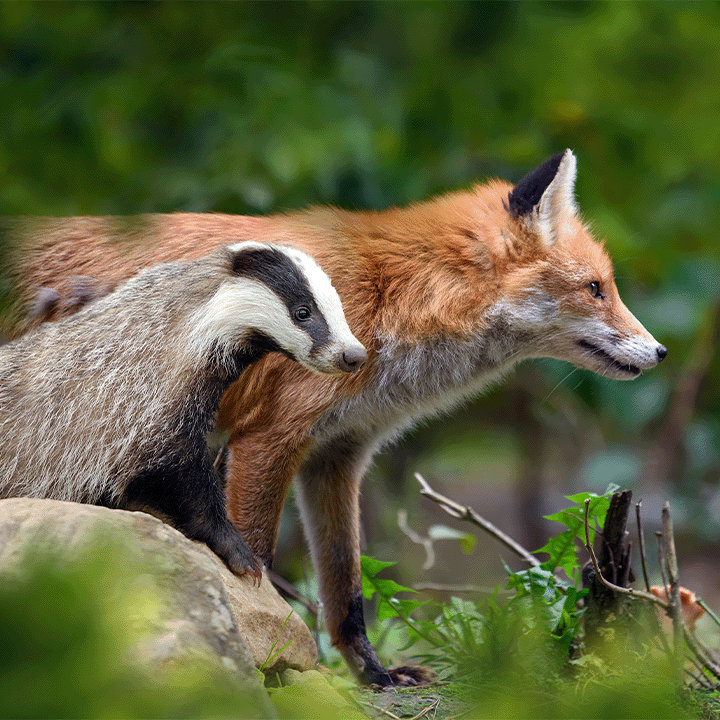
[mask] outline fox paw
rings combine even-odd
[[[426,666],[418,665],[402,665],[388,671],[395,687],[410,687],[426,685],[434,681],[435,677],[435,673]]]
[[[371,688],[377,690],[383,690],[395,687],[417,687],[430,684],[434,681],[436,676],[434,672],[425,666],[419,665],[404,665],[391,669],[385,670],[381,673],[377,673],[373,679],[368,683]]]

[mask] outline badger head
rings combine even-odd
[[[293,248],[249,241],[228,246],[225,250],[228,274],[204,310],[196,338],[203,344],[209,342],[229,353],[239,347],[249,353],[259,355],[268,351],[280,351],[310,370],[320,373],[333,374],[358,371],[367,360],[367,351],[349,330],[340,299],[329,278],[307,254]]]

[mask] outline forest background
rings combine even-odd
[[[412,473],[419,470],[438,490],[478,510],[531,549],[559,530],[541,518],[567,504],[562,496],[583,490],[603,492],[610,482],[633,489],[650,530],[665,498],[672,501],[684,583],[716,605],[720,595],[720,362],[715,354],[720,308],[720,83],[720,7],[717,3],[501,2],[44,3],[0,2],[0,215],[59,215],[189,211],[257,214],[331,203],[347,208],[381,208],[409,203],[497,176],[514,182],[551,155],[570,146],[579,157],[578,202],[596,234],[607,242],[625,303],[670,351],[665,363],[631,383],[618,383],[552,360],[525,363],[499,386],[451,415],[425,423],[379,456],[363,489],[366,553],[397,561],[401,582],[473,583],[493,587],[504,577],[500,547],[484,537],[470,556],[448,542],[436,567],[422,572],[423,551],[397,527],[397,509],[406,508],[415,531],[449,519],[420,495]],[[283,525],[276,569],[295,581],[310,571],[292,506]]]

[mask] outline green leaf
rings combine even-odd
[[[396,564],[397,563],[379,561],[362,555],[361,563],[362,594],[365,599],[369,599],[377,592],[382,598],[386,600],[392,597],[398,592],[416,592],[410,588],[400,585],[393,580],[378,578],[377,573],[386,568]]]
[[[472,554],[477,542],[477,537],[472,534],[466,534],[459,540],[461,549],[464,554],[468,555]]]
[[[402,600],[395,598],[391,598],[380,602],[377,614],[378,620],[383,621],[390,618],[401,617],[408,617],[412,611],[425,604],[423,601],[411,600]]]
[[[428,530],[428,537],[433,540],[448,539],[456,539],[460,542],[461,550],[466,554],[471,554],[477,542],[477,538],[474,534],[462,532],[454,528],[443,525],[432,525]]]
[[[577,548],[575,540],[577,536],[576,530],[570,529],[552,538],[541,548],[533,552],[538,553],[544,552],[548,553],[550,557],[546,561],[542,563],[541,567],[553,573],[558,566],[562,568],[571,579],[573,576],[574,570],[578,564]]]
[[[363,555],[361,558],[361,567],[363,574],[370,576],[374,576],[384,569],[398,563],[392,562],[384,562],[368,556]]]
[[[556,592],[555,587],[555,579],[552,572],[542,567],[535,567],[516,573],[509,578],[508,587],[513,588],[522,589],[528,594],[534,597],[542,597],[548,602],[554,601]]]

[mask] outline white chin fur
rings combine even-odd
[[[584,367],[604,376],[620,380],[630,380],[639,377],[643,370],[655,367],[659,362],[657,351],[657,343],[648,341],[643,338],[633,337],[615,342],[601,336],[599,337],[578,340],[578,349],[581,353],[579,359],[574,362],[578,365]]]

